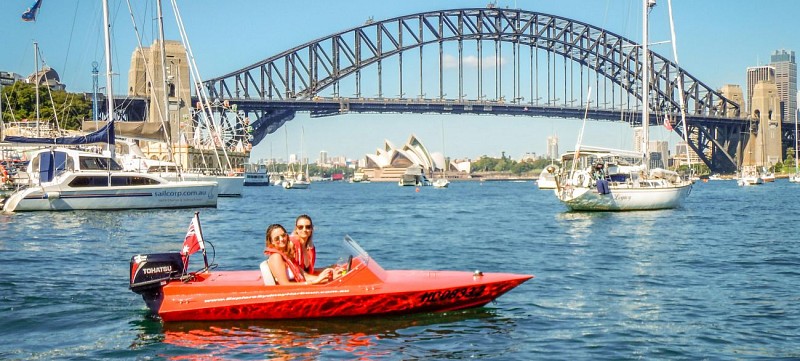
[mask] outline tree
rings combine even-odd
[[[69,93],[65,91],[49,91],[46,86],[39,86],[39,113],[40,121],[49,122],[54,125],[57,119],[60,129],[75,130],[80,129],[82,120],[91,119],[92,109],[91,102],[81,93]],[[34,85],[16,81],[12,86],[3,88],[1,96],[3,97],[3,119],[18,121],[36,121],[36,89]]]

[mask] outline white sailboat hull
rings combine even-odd
[[[171,208],[206,207],[215,207],[217,203],[216,183],[210,182],[171,182],[164,184],[149,186],[125,187],[86,187],[78,189],[73,188],[38,186],[26,188],[11,195],[6,201],[3,210],[7,212],[36,211],[89,210],[115,210]]]
[[[287,189],[308,189],[310,185],[310,182],[306,181],[298,180],[285,180],[283,183],[284,188]]]
[[[556,195],[570,210],[581,211],[627,211],[648,210],[669,209],[679,207],[690,193],[692,184],[688,181],[681,184],[656,187],[638,187],[625,185],[611,186],[609,194],[599,194],[596,188],[578,187],[569,186],[555,190]]]
[[[238,197],[242,196],[243,189],[245,180],[244,176],[233,176],[211,175],[189,172],[182,173],[183,180],[190,181],[195,181],[216,182],[218,185],[218,195],[221,197]],[[158,173],[159,176],[170,181],[175,182],[180,180],[178,173],[172,172],[167,173]]]

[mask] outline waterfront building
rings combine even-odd
[[[363,169],[365,174],[370,180],[379,181],[399,181],[409,168],[420,168],[422,172],[428,176],[443,172],[447,166],[447,171],[457,172],[461,169],[465,166],[458,167],[453,161],[447,162],[443,154],[438,152],[431,154],[421,141],[413,133],[402,146],[398,147],[388,140],[384,140],[384,145],[373,154],[366,154]]]
[[[28,83],[41,85],[45,85],[53,90],[60,91],[64,91],[66,87],[64,84],[60,83],[60,78],[57,72],[53,69],[48,66],[44,66],[38,73],[31,74],[26,80]]]
[[[558,149],[558,136],[556,135],[552,135],[547,137],[547,158],[550,159],[560,159],[560,155]]]
[[[752,109],[753,93],[756,84],[761,81],[775,82],[775,69],[771,66],[756,66],[754,67],[747,67],[747,114],[752,114]]]
[[[746,105],[744,101],[744,97],[743,92],[740,85],[734,84],[727,84],[718,90],[726,98],[739,105],[740,107],[739,112],[739,116],[746,116]],[[721,99],[717,105],[719,110],[723,108],[722,101]],[[737,115],[732,113],[728,116],[735,116]]]
[[[795,52],[782,49],[774,52],[771,56],[771,61],[770,66],[774,68],[775,74],[775,82],[781,104],[782,121],[785,123],[794,123],[796,115],[797,103],[797,99],[795,95],[797,92],[797,65],[795,61]]]
[[[13,85],[14,82],[19,81],[24,81],[25,79],[24,77],[19,74],[11,72],[1,71],[0,72],[0,87]]]
[[[650,141],[649,144],[650,156],[649,154],[651,168],[667,168],[668,164],[669,154],[669,141],[657,140],[659,141]]]
[[[329,164],[328,153],[327,151],[323,150],[321,150],[319,156],[318,165],[322,166],[323,165]]]
[[[676,144],[675,151],[673,158],[673,166],[678,167],[682,165],[700,164],[701,162],[700,158],[697,153],[690,149],[686,142],[681,141]],[[689,155],[687,163],[687,161],[687,151]]]
[[[641,153],[645,151],[642,149],[643,141],[644,143],[643,132],[643,128],[640,126],[633,128],[633,137],[634,151]]]

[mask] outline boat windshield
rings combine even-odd
[[[364,249],[353,240],[349,235],[345,235],[343,242],[343,248],[347,262],[352,265],[351,259],[359,259],[364,266],[368,266],[371,258]]]
[[[122,168],[117,162],[110,158],[105,157],[85,156],[80,156],[79,158],[81,170],[122,170]]]

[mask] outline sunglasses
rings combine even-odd
[[[313,228],[313,226],[311,225],[297,225],[296,227],[301,230],[304,229],[308,230],[312,230]]]

